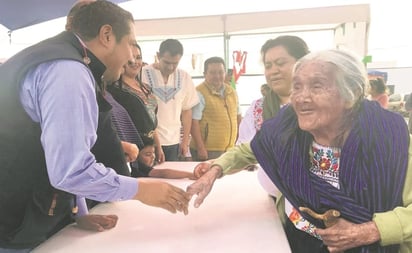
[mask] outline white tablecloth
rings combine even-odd
[[[211,192],[202,205],[197,209],[193,207],[193,198],[190,204],[189,215],[185,216],[181,213],[173,214],[165,210],[148,206],[134,200],[101,204],[91,210],[91,213],[102,214],[116,214],[120,217],[117,226],[113,229],[102,232],[94,232],[82,230],[73,225],[68,226],[33,251],[37,253],[48,252],[52,253],[73,252],[101,253],[128,252],[161,253],[165,252],[180,253],[223,252],[227,253],[256,252],[260,253],[271,252],[288,253],[290,250],[275,208],[273,201],[261,187],[256,178],[256,172],[243,171],[234,175],[226,176],[217,180]],[[191,162],[168,162],[159,167],[192,170],[195,164]],[[185,180],[166,180],[171,183],[184,189],[193,181]]]

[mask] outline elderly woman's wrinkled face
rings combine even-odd
[[[340,129],[342,118],[347,107],[345,102],[340,94],[336,85],[336,71],[333,65],[317,60],[312,60],[302,64],[297,68],[293,77],[292,85],[291,102],[294,109],[297,115],[300,128],[313,134],[316,141],[320,142],[324,145],[328,144],[327,138],[334,138],[341,131]]]

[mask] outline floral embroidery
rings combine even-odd
[[[321,177],[325,176],[329,177],[330,176],[338,178],[339,162],[340,152],[339,148],[325,147],[318,144],[314,143],[312,147],[313,156],[312,163],[311,171]]]
[[[294,224],[296,228],[305,232],[319,239],[321,239],[319,235],[316,232],[316,227],[303,218],[300,214],[295,208],[291,206],[291,204],[287,201],[285,205],[290,205],[291,211],[288,216],[288,217],[293,224]],[[285,206],[285,208],[288,208],[289,207]]]
[[[262,128],[261,127],[263,122],[263,107],[264,97],[261,98],[256,100],[254,104],[253,110],[253,114],[254,126],[257,132],[258,131]],[[288,104],[283,104],[279,106],[281,107],[280,108],[287,105]]]
[[[261,99],[256,100],[254,108],[253,113],[254,124],[256,131],[259,131],[263,122],[263,98],[259,98]]]

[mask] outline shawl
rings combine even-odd
[[[409,139],[406,122],[401,116],[383,109],[375,102],[363,100],[353,118],[350,132],[341,150],[340,165],[339,190],[309,171],[310,163],[310,149],[314,138],[311,134],[299,128],[296,114],[291,106],[284,106],[275,118],[264,122],[262,128],[251,142],[251,147],[259,163],[277,187],[296,209],[301,206],[308,207],[317,212],[322,213],[329,209],[335,209],[341,211],[341,217],[358,224],[371,221],[374,213],[387,211],[402,205],[402,193],[407,167]],[[396,245],[383,247],[376,243],[369,246],[365,246],[353,249],[347,252],[398,252],[400,246]],[[321,222],[304,213],[300,213],[303,217],[318,227],[325,227]]]
[[[270,92],[264,97],[263,104],[263,119],[264,121],[272,118],[277,114],[280,109],[280,99],[277,94],[270,89]]]

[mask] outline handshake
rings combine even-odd
[[[192,179],[196,179],[196,181],[187,187],[186,191],[183,190],[166,182],[158,180],[149,180],[146,178],[138,178],[138,192],[135,196],[134,199],[141,201],[143,203],[151,206],[163,208],[173,213],[182,212],[186,215],[188,214],[188,205],[193,195],[197,195],[194,205],[196,208],[200,206],[210,191],[215,180],[222,175],[222,169],[218,166],[211,166],[211,162],[204,162],[197,165],[194,169]],[[91,214],[79,217],[76,220],[78,226],[83,229],[97,231],[103,231],[115,227],[117,223],[118,219],[117,215],[89,215]]]
[[[135,197],[138,200],[145,204],[163,208],[173,213],[182,212],[186,215],[188,214],[188,205],[193,195],[198,195],[193,205],[198,208],[209,193],[216,179],[222,176],[222,169],[218,166],[211,166],[211,162],[202,162],[195,167],[193,173],[193,178],[197,180],[187,187],[186,191],[183,190],[166,182],[149,180],[143,178],[139,178],[139,190]]]

